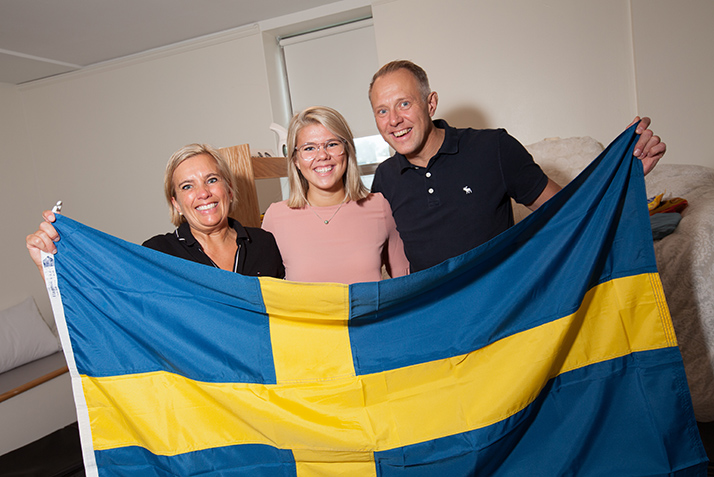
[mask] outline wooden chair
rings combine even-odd
[[[243,226],[257,227],[261,225],[260,211],[255,181],[257,179],[263,179],[287,177],[287,163],[285,157],[251,157],[249,144],[243,144],[219,149],[229,163],[232,170],[238,191],[238,203],[229,216],[239,221]]]
[[[235,178],[239,196],[237,205],[230,215],[244,226],[257,227],[261,225],[259,202],[255,183],[255,179],[265,179],[287,177],[287,159],[283,157],[251,157],[249,144],[243,144],[219,149],[229,163]],[[360,165],[360,175],[373,174],[379,163]]]

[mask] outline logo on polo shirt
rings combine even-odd
[[[472,189],[468,186],[464,186],[462,190],[464,190],[466,194],[470,194],[472,193]]]

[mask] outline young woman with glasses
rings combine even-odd
[[[316,106],[304,110],[293,117],[288,130],[288,173],[290,192],[288,200],[272,204],[264,215],[263,228],[275,236],[286,270],[286,279],[294,281],[351,283],[381,280],[383,263],[389,276],[396,277],[409,273],[409,265],[388,203],[381,194],[371,194],[361,181],[357,164],[353,136],[347,123],[341,114],[332,108]]]

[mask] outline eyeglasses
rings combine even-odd
[[[306,143],[295,148],[297,151],[300,158],[305,161],[311,161],[316,158],[321,148],[328,154],[332,156],[338,156],[344,153],[345,150],[343,141],[339,139],[331,139],[322,144]]]

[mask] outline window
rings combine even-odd
[[[339,111],[347,120],[356,139],[358,162],[364,164],[379,162],[389,157],[389,148],[377,131],[368,98],[368,88],[372,75],[379,69],[372,19],[367,19],[282,38],[278,41],[282,51],[288,85],[290,106],[293,113],[314,105],[329,106]],[[372,176],[363,176],[364,184],[371,187]]]

